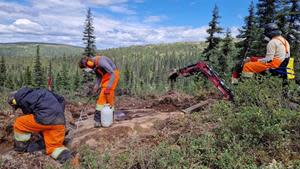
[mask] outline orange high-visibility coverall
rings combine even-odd
[[[65,135],[65,126],[63,125],[44,125],[37,123],[35,119],[33,114],[28,114],[30,115],[26,115],[16,118],[14,125],[14,131],[15,135],[21,139],[25,136],[26,138],[26,133],[30,138],[30,133],[42,133],[44,138],[46,149],[46,154],[48,155],[53,153],[55,149],[59,148],[64,149],[66,149],[63,144]]]
[[[110,77],[111,75],[107,73],[103,76],[101,83],[101,91],[97,101],[97,105],[103,105],[107,103],[111,105],[112,106],[114,106],[115,100],[115,90],[117,86],[119,79],[119,70],[115,70],[114,72],[115,78],[111,87],[109,90],[109,94],[105,94],[106,89],[107,91],[107,86],[110,80]]]
[[[101,111],[102,107],[103,109],[104,104],[108,104],[113,107],[114,107],[115,99],[115,90],[117,86],[120,76],[119,70],[118,70],[113,62],[108,58],[104,56],[96,56],[94,59],[95,61],[97,78],[98,83],[97,85],[101,84],[101,91],[97,100],[96,106],[96,110]],[[99,80],[100,80],[101,78],[101,82]]]
[[[243,69],[243,75],[246,76],[247,76],[248,73],[251,76],[252,73],[260,73],[267,70],[271,68],[278,68],[282,62],[279,58],[274,58],[271,62],[267,63],[262,62],[258,61],[252,62],[251,61],[244,64]]]
[[[279,36],[274,38],[268,43],[267,50],[267,54],[266,58],[270,58],[270,61],[268,62],[264,62],[259,60],[257,61],[251,61],[244,64],[242,72],[243,76],[247,77],[251,77],[253,74],[254,73],[260,73],[269,69],[272,68],[274,69],[280,67],[280,65],[286,57],[290,57],[289,56],[290,47],[289,44],[283,37]]]

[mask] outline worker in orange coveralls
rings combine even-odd
[[[103,108],[105,104],[109,104],[112,108],[114,111],[115,95],[115,90],[117,86],[119,79],[119,71],[116,66],[111,59],[105,56],[98,56],[94,57],[85,57],[81,59],[79,63],[79,67],[87,72],[92,72],[96,74],[96,83],[94,87],[93,92],[95,95],[101,87],[101,91],[98,98],[96,105],[96,109],[94,117],[95,123],[94,127],[98,129],[101,125],[100,122],[101,118],[101,114],[100,113]]]
[[[265,57],[256,57],[246,58],[244,61],[243,67],[238,68],[233,72],[232,77],[232,83],[235,84],[239,81],[238,80],[240,72],[242,72],[242,76],[247,77],[252,77],[254,73],[260,73],[265,71],[271,68],[274,69],[279,67],[284,60],[290,57],[290,47],[289,43],[285,38],[281,36],[281,32],[276,24],[272,23],[270,23],[265,26],[265,36],[269,38],[270,40],[267,46],[267,50],[266,55]]]
[[[63,144],[65,136],[65,120],[64,111],[65,107],[64,102],[64,98],[45,89],[32,89],[27,87],[23,87],[17,91],[10,93],[8,100],[8,103],[13,107],[14,111],[19,108],[21,109],[24,115],[17,118],[14,124],[14,147],[15,151],[24,152],[31,152],[41,150],[46,148],[46,154],[57,160],[62,163],[74,159],[73,153],[67,148]],[[40,142],[32,142],[32,135],[38,133],[42,134],[42,138]]]

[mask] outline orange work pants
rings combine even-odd
[[[26,133],[38,133],[42,132],[44,138],[46,149],[46,154],[49,155],[57,148],[65,147],[63,145],[65,133],[65,126],[63,125],[42,125],[36,122],[33,114],[29,114],[31,115],[26,115],[16,118],[16,120],[14,124],[14,132],[19,134]]]
[[[110,90],[109,94],[104,94],[104,92],[106,89],[109,83],[111,76],[111,75],[107,73],[102,77],[101,86],[101,91],[97,101],[97,105],[96,107],[102,106],[107,103],[111,105],[112,106],[114,106],[115,100],[115,89],[117,86],[119,79],[119,70],[115,70],[114,72],[115,78],[110,89]]]
[[[267,63],[265,63],[257,61],[251,62],[251,61],[244,64],[243,69],[243,74],[247,76],[248,75],[250,75],[254,73],[260,73],[267,70],[271,68],[277,68],[281,66],[279,65],[283,62],[280,59],[276,58],[274,58],[271,62]]]

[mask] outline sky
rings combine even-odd
[[[96,45],[98,49],[114,48],[135,45],[196,41],[203,41],[207,36],[206,30],[211,19],[214,6],[217,5],[219,9],[220,19],[220,25],[224,30],[231,29],[233,37],[238,34],[238,28],[244,24],[244,17],[248,15],[248,9],[251,0],[0,0],[0,43],[21,42],[42,42],[66,44],[78,46],[84,46],[82,39],[87,9],[91,8],[94,19],[94,23],[96,39]],[[258,1],[254,0],[254,4]]]

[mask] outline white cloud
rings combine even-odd
[[[235,26],[234,26],[230,28],[231,33],[233,37],[236,37],[239,33],[239,28]]]
[[[31,21],[27,19],[17,19],[14,23],[14,25],[18,26],[29,27],[40,26],[40,25]]]
[[[168,17],[164,16],[160,16],[156,15],[158,16],[152,15],[154,16],[149,16],[145,17],[144,22],[147,23],[153,23],[160,22]]]
[[[0,20],[0,42],[6,42],[29,41],[35,41],[59,43],[83,46],[82,38],[82,34],[87,7],[91,4],[96,4],[101,8],[105,8],[114,12],[130,14],[139,18],[135,20],[121,19],[111,19],[108,15],[104,15],[99,12],[94,12],[94,22],[97,46],[99,48],[107,48],[134,45],[138,45],[158,43],[166,43],[182,41],[197,41],[204,40],[207,35],[206,30],[206,25],[198,28],[169,26],[170,27],[159,26],[158,23],[168,17],[155,15],[141,18],[128,8],[128,4],[129,0],[88,0],[88,2],[83,0],[73,0],[72,2],[65,0],[45,0],[41,1],[35,0],[31,0],[29,4],[24,5],[13,3],[0,2],[0,8],[9,8],[12,10],[0,10],[0,18],[5,18]],[[143,0],[131,0],[131,2],[139,3],[143,3]],[[142,18],[142,23],[138,20]],[[151,23],[157,23],[155,26]]]
[[[206,26],[198,28],[180,27],[162,27],[156,28],[149,26],[138,24],[126,24],[122,23],[122,25],[116,25],[113,31],[101,32],[97,32],[97,42],[101,44],[100,48],[113,47],[123,46],[136,45],[150,44],[163,43],[168,43],[182,41],[201,41],[205,39],[207,35],[206,32]]]
[[[43,27],[37,23],[34,22],[27,19],[17,19],[15,22],[9,25],[0,25],[0,33],[23,33],[36,34],[40,34],[42,30],[43,32]]]
[[[127,8],[128,7],[122,6],[110,6],[109,8],[112,12],[126,14],[131,15],[136,14],[136,12]]]
[[[127,2],[129,0],[87,0],[88,2],[101,6],[109,6],[119,4],[123,4]]]
[[[73,1],[67,0],[35,0],[31,0],[31,5],[37,9],[44,10],[48,9],[52,10],[59,9],[63,9],[61,8],[68,10],[66,11],[60,11],[63,12],[67,12],[71,10],[69,9],[77,9],[85,6],[84,3],[78,0],[71,0]]]

